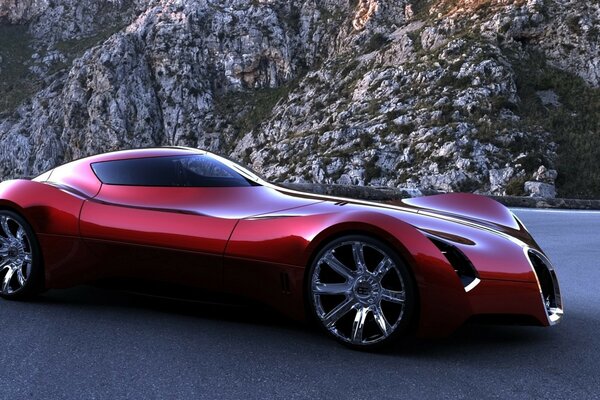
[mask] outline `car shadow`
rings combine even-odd
[[[210,296],[203,300],[189,300],[107,288],[86,285],[67,289],[57,289],[51,290],[31,301],[35,303],[51,306],[64,306],[80,308],[90,308],[95,307],[129,309],[143,309],[147,311],[165,313],[171,315],[178,315],[208,319],[269,326],[289,327],[291,329],[301,329],[307,325],[302,322],[292,320],[261,304],[247,300],[242,301],[236,300],[229,302],[223,302],[218,298],[212,299]]]
[[[32,302],[51,307],[64,307],[81,310],[89,309],[92,314],[96,308],[108,309],[143,310],[150,313],[163,313],[173,316],[178,315],[216,322],[251,325],[255,328],[268,331],[273,335],[283,333],[290,336],[289,342],[301,342],[313,341],[313,345],[331,351],[354,351],[341,345],[336,345],[313,324],[291,320],[268,307],[252,302],[225,304],[208,301],[190,301],[145,295],[117,290],[87,286],[81,286],[75,288],[49,291]],[[546,347],[555,345],[556,336],[554,330],[528,326],[510,326],[467,323],[448,337],[429,339],[412,338],[404,339],[385,349],[373,352],[374,355],[396,356],[407,358],[444,358],[478,354],[480,359],[490,356],[492,360],[498,353],[509,352],[535,351],[536,347]],[[565,335],[564,327],[558,325]]]

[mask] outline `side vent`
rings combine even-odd
[[[291,291],[289,279],[289,275],[285,272],[281,272],[280,277],[281,286],[283,294],[290,295]]]
[[[468,291],[474,287],[479,281],[477,272],[469,259],[464,254],[461,250],[447,242],[434,237],[428,236],[428,237],[436,246],[446,258],[452,266],[457,274],[466,290]]]

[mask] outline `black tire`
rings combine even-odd
[[[18,214],[12,211],[1,209],[0,214],[0,297],[13,300],[23,300],[32,298],[44,290],[44,272],[42,256],[37,238],[29,223]]]
[[[320,327],[339,342],[354,349],[365,350],[376,350],[394,343],[399,337],[406,336],[411,330],[418,308],[418,296],[415,281],[408,266],[390,246],[380,240],[364,235],[348,235],[336,239],[327,244],[318,252],[309,268],[306,280],[306,294],[308,311]]]

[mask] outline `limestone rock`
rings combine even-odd
[[[550,184],[534,181],[526,181],[524,187],[525,191],[527,195],[531,197],[554,198],[556,197],[556,193],[555,186]]]
[[[527,115],[522,97],[520,67],[533,61],[585,80],[590,88],[600,86],[599,3],[570,0],[485,1],[431,2],[366,0],[185,0],[0,0],[0,28],[10,30],[18,23],[27,33],[22,47],[24,60],[12,65],[0,46],[0,79],[25,76],[21,82],[7,82],[6,87],[21,83],[32,91],[17,107],[7,108],[0,96],[0,179],[33,175],[77,157],[121,148],[172,145],[195,146],[222,153],[250,166],[271,180],[304,183],[350,184],[409,188],[415,191],[441,190],[501,194],[528,177],[527,193],[552,197],[557,174],[557,147],[543,122]],[[532,92],[546,109],[562,107],[565,99],[543,86]]]

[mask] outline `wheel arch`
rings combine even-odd
[[[381,241],[393,249],[408,265],[413,274],[415,260],[402,238],[390,231],[389,226],[399,227],[413,231],[413,233],[425,237],[410,225],[390,216],[375,212],[363,212],[350,215],[342,220],[328,226],[315,235],[307,248],[306,262],[305,266],[308,271],[316,256],[322,248],[332,241],[340,237],[350,235],[365,235]]]
[[[370,236],[385,243],[405,262],[414,281],[418,297],[418,305],[413,320],[418,325],[417,335],[426,337],[447,335],[456,329],[471,313],[464,289],[460,283],[453,268],[435,245],[415,227],[395,217],[376,211],[362,211],[348,214],[319,232],[313,239],[307,249],[303,290],[303,303],[307,304],[307,296],[308,274],[313,261],[321,249],[333,240],[343,236],[355,234]]]
[[[37,233],[35,227],[19,205],[4,199],[0,199],[0,212],[7,215],[21,227],[26,232],[25,236],[28,244],[30,253],[33,257],[31,262],[32,268],[31,277],[28,277],[29,282],[16,294],[11,294],[11,298],[20,299],[28,298],[45,290],[46,281],[45,270],[45,264],[42,247]],[[7,298],[8,295],[5,293],[1,296]]]
[[[352,222],[348,222],[332,226],[322,231],[314,238],[309,247],[309,256],[308,254],[305,270],[305,280],[311,266],[319,252],[330,243],[342,237],[355,235],[360,236],[366,236],[380,241],[387,245],[396,252],[401,259],[406,262],[414,278],[414,273],[412,263],[407,256],[408,250],[401,242],[382,229],[370,224]]]
[[[304,282],[302,290],[303,301],[307,317],[312,320],[314,318],[313,313],[309,309],[310,305],[309,296],[310,277],[309,275],[313,264],[318,254],[329,244],[343,237],[362,236],[370,238],[379,241],[388,247],[407,267],[409,277],[412,281],[412,286],[416,292],[416,302],[413,307],[412,313],[407,332],[413,334],[419,324],[421,315],[420,308],[420,297],[419,288],[412,263],[404,253],[409,252],[403,244],[383,230],[374,225],[353,223],[351,227],[344,224],[338,226],[334,226],[332,231],[328,230],[321,232],[318,244],[313,249],[308,259],[304,273]]]
[[[22,207],[16,203],[10,200],[6,199],[0,198],[0,210],[7,210],[12,211],[17,213],[21,216],[26,219],[24,211]]]

